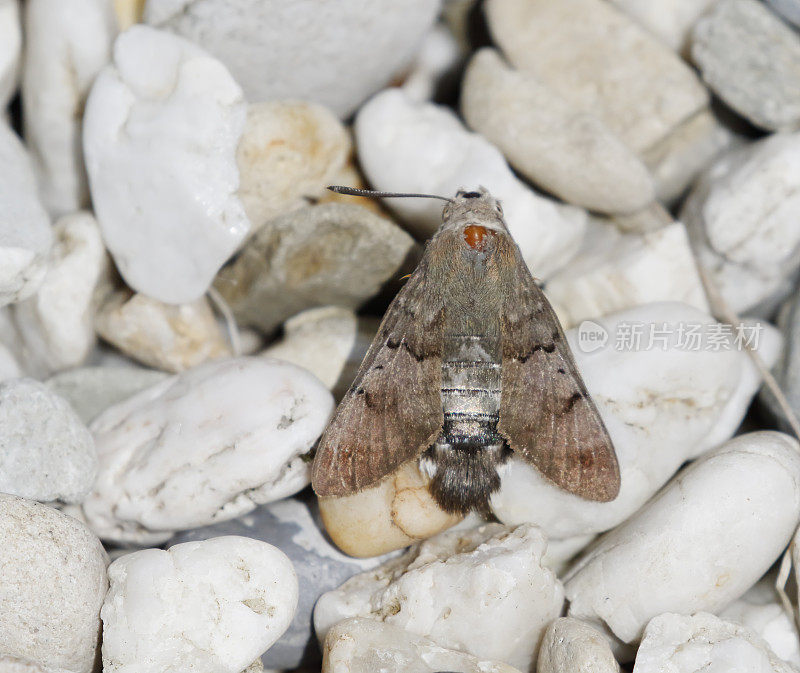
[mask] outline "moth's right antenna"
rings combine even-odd
[[[327,189],[333,192],[346,195],[387,198],[431,198],[444,200],[453,203],[453,199],[437,195],[412,193],[396,193],[375,191],[366,189],[361,189],[344,186],[328,186]]]

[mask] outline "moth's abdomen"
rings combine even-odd
[[[442,433],[425,455],[425,463],[432,476],[431,491],[439,504],[448,511],[459,512],[487,508],[489,496],[500,486],[496,466],[504,459],[505,443],[497,431],[501,394],[501,360],[499,337],[457,334],[444,336],[441,397],[444,419]]]

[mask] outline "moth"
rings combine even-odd
[[[544,477],[565,490],[589,500],[610,501],[617,496],[621,482],[613,444],[580,375],[556,315],[528,269],[504,221],[501,205],[486,189],[458,192],[454,198],[384,193],[333,187],[339,193],[385,196],[419,196],[445,199],[441,225],[428,243],[420,263],[389,306],[357,374],[319,442],[312,470],[312,486],[320,497],[351,495],[377,484],[407,461],[418,460],[420,469],[430,477],[428,489],[439,506],[447,512],[489,511],[489,499],[501,484],[498,469],[513,453],[535,467]]]

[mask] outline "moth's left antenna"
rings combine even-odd
[[[361,189],[344,186],[328,186],[327,189],[336,193],[357,196],[388,198],[431,198],[444,200],[450,202],[454,199],[437,195],[412,193],[396,193],[375,191],[366,189]]]

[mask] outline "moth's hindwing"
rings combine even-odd
[[[506,293],[501,321],[502,355],[502,387],[498,429],[513,451],[537,468],[544,476],[560,487],[583,498],[598,501],[611,501],[617,496],[620,486],[618,462],[608,433],[578,371],[561,326],[548,301],[531,276],[514,243],[509,239],[503,244],[509,247],[505,255],[514,257],[514,262],[504,264],[508,276],[504,284]]]
[[[351,495],[378,482],[405,462],[415,458],[431,444],[441,432],[443,421],[441,395],[443,308],[426,276],[426,265],[423,261],[390,305],[352,385],[341,402],[332,420],[320,440],[312,470],[312,487],[321,497]]]

